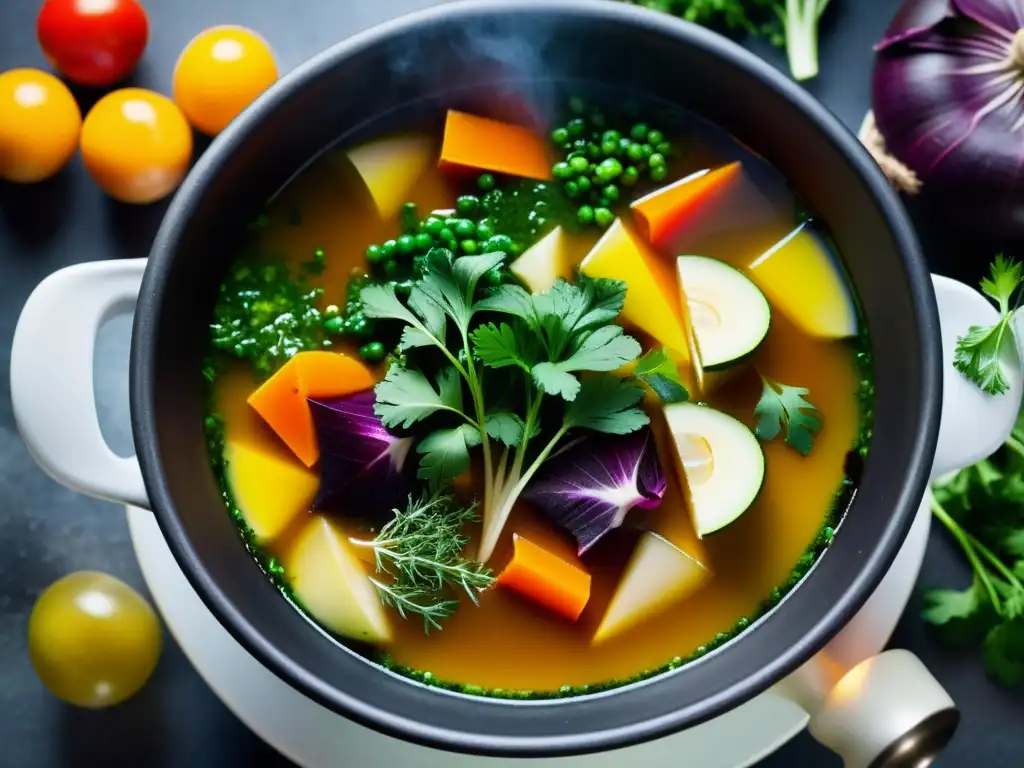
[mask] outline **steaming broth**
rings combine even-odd
[[[764,453],[764,483],[754,503],[732,523],[702,539],[696,535],[683,479],[677,470],[673,440],[656,397],[644,400],[667,485],[660,507],[628,512],[629,525],[612,531],[578,560],[575,541],[528,502],[517,503],[491,562],[498,571],[511,558],[511,531],[524,536],[564,559],[583,564],[592,579],[590,597],[578,621],[565,620],[513,590],[493,587],[481,593],[478,608],[465,599],[440,630],[425,633],[422,620],[390,614],[391,642],[375,644],[371,652],[384,652],[396,663],[472,687],[546,691],[624,679],[686,657],[733,632],[740,620],[758,615],[766,599],[789,579],[793,568],[819,537],[838,489],[846,480],[843,464],[860,431],[859,376],[852,344],[847,341],[811,337],[783,312],[773,311],[767,337],[754,354],[753,364],[704,398],[711,408],[729,414],[753,429],[763,385],[759,375],[807,388],[823,424],[806,458],[779,439],[760,443]],[[313,281],[324,289],[321,307],[340,302],[351,272],[365,270],[367,246],[400,236],[401,214],[382,216],[363,179],[342,151],[333,151],[300,173],[269,206],[263,238],[266,252],[282,254],[295,271],[317,249],[324,249],[326,269]],[[732,203],[719,206],[657,250],[669,262],[678,254],[701,254],[719,259],[759,278],[748,266],[795,230],[797,202],[776,172],[716,129],[700,124],[682,134],[687,153],[674,159],[665,185],[697,170],[742,160],[744,179]],[[682,600],[596,646],[592,640],[639,537],[638,528],[653,530],[707,567],[713,576]],[[227,444],[243,444],[297,467],[295,455],[246,401],[257,387],[250,364],[226,360],[213,384],[213,406],[222,418]],[[451,208],[473,182],[431,164],[404,172],[417,178],[405,196],[422,211]],[[271,498],[276,477],[266,475],[261,464],[239,458],[229,470],[233,493],[247,518],[246,499]],[[286,581],[311,517],[300,513],[263,545],[284,567]],[[371,538],[359,499],[352,499],[352,509],[332,517],[345,536]],[[565,234],[567,260],[577,266],[593,248],[602,232],[590,230]],[[424,145],[433,159],[439,152],[439,135],[405,136],[407,146]],[[475,463],[467,490],[480,495],[482,468]],[[647,335],[634,331],[645,351],[658,345]],[[358,553],[369,574],[373,558],[364,550]],[[340,344],[333,349],[357,355],[357,345]],[[385,367],[377,364],[372,373],[380,379]],[[795,282],[806,276],[795,272],[785,277]],[[471,527],[471,549],[479,532]],[[307,470],[315,485],[316,469]]]

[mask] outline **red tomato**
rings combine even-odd
[[[108,86],[126,77],[132,70],[141,56],[148,39],[148,19],[142,6],[135,0],[45,0],[37,20],[37,34],[41,47],[54,67],[72,81],[89,86]]]

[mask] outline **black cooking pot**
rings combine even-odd
[[[287,682],[324,705],[373,728],[433,746],[490,754],[553,755],[621,747],[693,725],[736,706],[780,680],[816,653],[853,616],[879,582],[907,533],[928,481],[939,425],[942,378],[938,315],[931,282],[902,207],[856,139],[816,101],[770,66],[714,33],[632,5],[589,0],[454,3],[391,22],[341,43],[293,71],[258,99],[213,142],[180,189],[159,231],[138,297],[130,363],[132,426],[145,486],[77,481],[77,488],[151,505],[172,551],[197,592],[224,626],[259,660]],[[392,674],[335,642],[279,597],[241,544],[211,472],[203,434],[203,384],[200,371],[215,294],[234,252],[238,233],[268,197],[329,144],[416,102],[457,98],[462,104],[499,117],[529,109],[545,112],[544,98],[581,81],[643,95],[709,118],[775,165],[829,225],[858,294],[872,335],[877,392],[875,434],[856,498],[831,547],[801,586],[744,634],[688,666],[617,690],[572,699],[530,702],[481,699],[434,689]],[[39,444],[25,438],[43,465],[59,475]]]

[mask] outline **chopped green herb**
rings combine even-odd
[[[394,510],[395,517],[384,525],[372,541],[352,540],[353,545],[371,548],[374,554],[377,576],[370,578],[383,603],[396,609],[400,616],[417,615],[423,618],[425,631],[441,628],[440,620],[450,616],[459,605],[454,596],[463,593],[477,604],[478,593],[493,584],[494,576],[485,565],[464,558],[462,552],[468,540],[462,533],[463,526],[477,519],[475,506],[457,507],[447,495],[416,500],[410,499],[405,510]]]
[[[1011,302],[1022,282],[1022,268],[1021,264],[998,255],[991,266],[991,276],[982,280],[980,285],[983,292],[998,303],[1001,318],[993,326],[972,326],[967,335],[958,338],[955,350],[954,367],[963,375],[989,394],[995,395],[1004,393],[1009,387],[1003,372],[1006,354],[1012,350],[1013,340],[1011,322],[1019,306],[1019,300],[1011,306]]]
[[[810,394],[808,389],[782,384],[762,375],[763,390],[761,397],[755,408],[756,426],[756,434],[759,439],[769,441],[774,439],[785,429],[785,443],[805,456],[809,454],[813,446],[813,437],[821,428],[822,424],[816,407],[803,397]]]
[[[648,351],[638,362],[633,372],[636,377],[653,390],[658,397],[666,404],[685,402],[689,400],[689,393],[681,381],[676,364],[668,355],[664,347]]]

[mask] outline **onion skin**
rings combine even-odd
[[[877,125],[890,152],[921,179],[924,194],[943,205],[953,215],[977,229],[1012,238],[1024,238],[1024,31],[1024,7],[1019,0],[906,0],[878,45],[872,84],[873,108]]]

